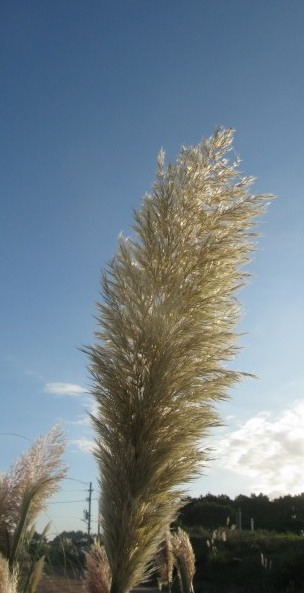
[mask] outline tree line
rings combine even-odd
[[[180,511],[179,522],[186,527],[201,526],[209,530],[214,530],[221,526],[235,526],[240,529],[249,530],[264,530],[282,533],[290,532],[304,535],[304,493],[296,495],[286,495],[272,500],[266,495],[261,493],[248,496],[241,494],[233,499],[226,495],[215,495],[209,494],[195,498],[188,498],[186,504]]]

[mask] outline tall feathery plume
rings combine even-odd
[[[241,374],[227,368],[225,363],[234,357],[237,349],[234,328],[240,314],[234,291],[245,282],[247,274],[239,268],[249,262],[249,254],[254,249],[252,229],[255,217],[263,212],[268,195],[250,195],[249,188],[253,179],[242,177],[238,169],[239,161],[230,162],[227,156],[232,147],[233,130],[218,129],[212,137],[193,148],[183,148],[175,164],[165,167],[163,151],[159,156],[157,176],[151,194],[144,197],[141,209],[135,213],[135,239],[120,238],[117,252],[103,279],[102,301],[99,305],[97,345],[87,348],[94,385],[93,390],[98,409],[93,418],[96,437],[95,454],[99,464],[101,480],[101,516],[103,536],[112,574],[111,593],[125,593],[149,573],[150,564],[181,504],[183,485],[200,473],[208,453],[202,449],[202,440],[219,421],[214,404],[227,396],[227,389],[241,378]]]

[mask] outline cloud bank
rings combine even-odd
[[[58,396],[71,396],[76,397],[86,393],[88,391],[79,385],[67,383],[55,382],[53,383],[47,383],[44,388],[44,392]]]
[[[237,430],[227,435],[217,443],[216,448],[217,464],[244,476],[250,478],[251,492],[256,493],[262,492],[272,497],[288,494],[296,494],[304,491],[304,483],[303,479],[304,471],[304,401],[296,401],[275,417],[269,412],[264,411],[249,419]]]

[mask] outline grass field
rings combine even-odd
[[[37,588],[37,593],[87,593],[86,585],[84,580],[80,579],[69,578],[60,576],[43,576]]]
[[[45,574],[42,578],[37,588],[37,593],[88,593],[86,586],[85,580],[77,578],[71,578],[60,576],[46,576]],[[133,593],[159,593],[156,589],[152,587],[139,587],[134,589]]]

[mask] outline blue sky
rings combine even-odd
[[[85,414],[92,408],[87,362],[80,348],[93,342],[95,303],[99,296],[99,274],[115,251],[118,233],[129,233],[133,211],[152,184],[157,153],[164,146],[168,160],[175,159],[181,146],[198,143],[219,125],[236,128],[235,151],[241,155],[243,172],[258,177],[253,190],[277,195],[260,227],[262,234],[251,270],[253,278],[239,296],[245,311],[239,328],[245,332],[236,368],[258,374],[258,381],[246,381],[231,391],[231,400],[219,407],[226,426],[215,431],[210,442],[218,451],[206,475],[192,486],[191,494],[211,492],[233,495],[262,491],[271,495],[304,491],[303,386],[303,227],[304,5],[302,0],[117,0],[110,2],[91,0],[38,1],[3,0],[1,10],[0,29],[1,91],[1,274],[0,343],[1,451],[0,471],[6,470],[29,441],[6,433],[20,434],[31,441],[61,420],[68,439],[66,458],[70,475],[40,523],[53,519],[52,532],[86,527],[81,520],[90,480],[97,498],[97,471],[92,457],[86,450],[93,436]]]

